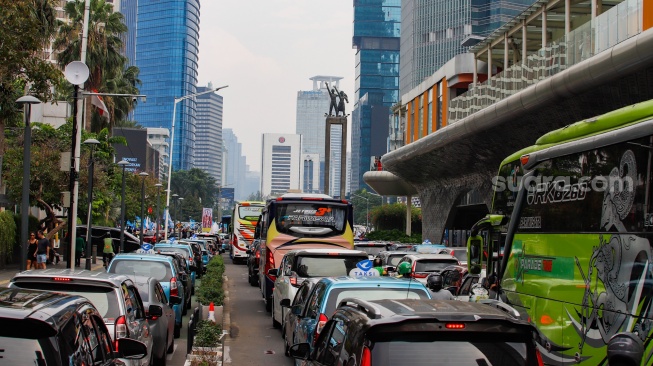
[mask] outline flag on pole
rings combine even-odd
[[[100,115],[110,119],[109,112],[108,108],[107,107],[103,101],[102,97],[98,95],[92,95],[91,101],[92,105],[96,106],[99,109],[98,112]],[[97,89],[92,89],[93,93],[98,93]]]

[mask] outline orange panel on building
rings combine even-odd
[[[412,107],[411,109],[412,103],[409,102],[406,107],[406,124],[405,143],[408,144],[413,141],[411,141],[412,121],[411,115]]]
[[[643,31],[653,27],[653,0],[643,0],[642,6],[643,24],[642,22],[643,27]]]
[[[448,87],[447,80],[443,78],[442,83],[442,88],[443,92],[442,101],[442,127],[443,127],[447,126],[448,108]]]
[[[419,106],[419,98],[415,98],[413,102],[414,103],[415,119],[414,124],[415,122],[413,133],[413,141],[417,141],[419,138]]]
[[[428,130],[428,89],[427,91],[423,93],[423,97],[422,99],[424,102],[423,111],[423,115],[422,117],[424,122],[423,125],[423,135],[424,137],[428,135],[431,131]]]

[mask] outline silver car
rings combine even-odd
[[[130,338],[141,342],[146,345],[148,350],[152,349],[153,341],[144,306],[138,291],[133,281],[125,275],[110,274],[102,271],[74,270],[65,269],[48,269],[44,270],[31,270],[18,273],[11,280],[9,287],[14,287],[52,291],[83,296],[90,300],[101,315],[115,343],[120,338]],[[147,356],[139,360],[127,359],[121,360],[127,365],[150,365],[150,351]],[[150,316],[162,316],[162,310],[156,306],[151,306],[148,310]]]
[[[171,305],[176,304],[181,304],[182,298],[178,296],[172,296],[168,299],[159,281],[154,277],[134,276],[130,276],[136,286],[143,301],[144,306],[149,309],[153,306],[158,306],[162,308],[163,316],[154,316],[148,313],[146,314],[150,326],[150,330],[153,336],[153,347],[151,350],[153,361],[153,365],[166,365],[166,354],[174,352],[174,337],[175,315]]]

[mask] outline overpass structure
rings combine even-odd
[[[406,145],[382,156],[385,172],[369,172],[364,175],[365,182],[382,195],[406,195],[413,187],[422,203],[423,235],[434,242],[441,242],[445,229],[469,230],[472,224],[489,212],[492,196],[492,179],[504,157],[534,143],[538,137],[551,130],[628,105],[653,98],[653,0],[540,0],[520,15],[471,48],[474,59],[473,79],[467,91],[448,98],[444,106],[441,128],[418,137],[410,131],[419,125],[410,121],[411,115],[403,116]],[[410,110],[411,96],[402,97],[403,110]],[[487,74],[487,79],[481,83],[478,74]]]

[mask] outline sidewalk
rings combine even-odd
[[[11,279],[15,276],[14,275],[20,271],[20,264],[9,264],[5,266],[5,269],[0,270],[0,287],[6,287]],[[102,257],[101,256],[97,258],[96,264],[91,264],[91,269],[94,271],[103,271],[104,269],[102,261]],[[67,262],[62,261],[55,265],[49,264],[45,267],[48,269],[59,269],[63,270],[68,268],[66,266]],[[84,269],[85,261],[83,258],[82,262],[82,267],[78,267],[75,269],[80,270]]]

